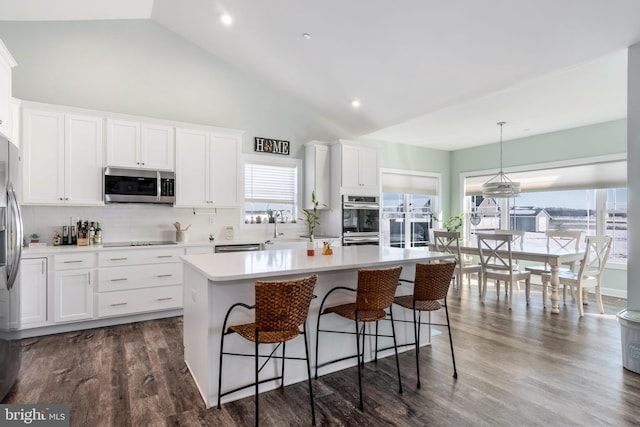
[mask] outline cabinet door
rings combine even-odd
[[[342,187],[360,187],[359,169],[360,165],[359,158],[359,149],[353,146],[343,145],[342,148]]]
[[[141,162],[140,157],[140,149],[141,127],[139,122],[107,119],[107,166],[118,167],[139,167]]]
[[[75,321],[79,320],[90,319],[93,317],[93,293],[92,270],[80,269],[82,270],[71,270],[55,272],[54,295],[54,322],[60,322]]]
[[[47,322],[47,262],[46,258],[38,258],[36,259],[23,259],[20,264],[20,286],[20,328],[26,328],[39,326]]]
[[[11,90],[11,67],[0,58],[0,133],[1,133],[10,138],[12,137],[11,132],[10,104]]]
[[[217,207],[235,207],[239,206],[239,190],[238,175],[240,166],[239,163],[240,138],[236,136],[227,136],[211,134],[210,186],[213,204]]]
[[[23,158],[22,165],[23,176],[22,183],[23,191],[22,204],[60,204],[64,203],[64,113],[25,109],[23,113]]]
[[[377,191],[378,189],[378,158],[376,150],[365,148],[359,148],[359,161],[358,165],[359,175],[359,184],[363,187]]]
[[[103,171],[102,153],[103,149],[103,119],[99,117],[66,114],[65,119],[65,203],[79,205],[103,205],[102,189]]]
[[[210,191],[209,167],[210,159],[210,136],[209,132],[187,129],[176,129],[176,206],[191,207],[212,207]]]
[[[141,162],[140,166],[147,169],[174,170],[174,154],[175,150],[174,129],[168,126],[155,125],[143,123],[141,127],[140,154]]]
[[[330,206],[330,176],[331,172],[330,167],[330,161],[329,146],[321,144],[313,144],[305,147],[305,199],[304,197],[305,208],[312,208],[311,201],[311,194],[315,191],[316,200],[322,205]]]

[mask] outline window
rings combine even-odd
[[[626,161],[607,162],[507,173],[510,179],[521,182],[523,192],[520,197],[508,199],[485,199],[480,195],[482,182],[491,176],[465,178],[465,188],[467,212],[478,215],[480,219],[478,224],[471,224],[467,229],[471,241],[475,242],[474,234],[483,230],[499,228],[525,230],[526,245],[546,246],[545,230],[580,230],[586,235],[612,235],[613,243],[608,262],[626,263],[627,253],[627,201],[626,180]]]
[[[410,247],[427,246],[429,242],[429,231],[432,227],[432,221],[433,213],[436,208],[439,180],[439,176],[407,171],[382,170],[382,205],[381,237],[383,246],[400,247]]]
[[[281,222],[290,222],[296,218],[298,202],[298,187],[300,168],[300,161],[295,159],[277,160],[268,160],[252,157],[245,160],[244,169],[244,224],[257,224],[275,222],[276,218]]]

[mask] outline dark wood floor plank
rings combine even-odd
[[[357,369],[353,368],[313,380],[318,426],[409,426],[614,425],[618,426],[637,425],[640,415],[640,375],[623,370],[621,360],[620,329],[614,313],[625,307],[626,301],[615,298],[605,298],[606,315],[598,315],[593,300],[582,319],[578,317],[576,302],[569,300],[557,316],[542,308],[540,287],[533,287],[530,306],[525,305],[523,290],[515,292],[513,309],[509,312],[506,298],[489,288],[485,305],[479,303],[476,286],[452,289],[448,299],[459,379],[454,379],[447,331],[440,326],[431,346],[421,349],[420,356],[422,389],[416,389],[415,353],[412,349],[400,355],[404,394],[398,394],[395,362],[393,357],[366,364],[363,374],[365,412],[358,411]],[[206,409],[183,360],[182,317],[22,340],[23,364],[18,383],[4,403],[66,403],[71,405],[71,426],[128,426],[151,425],[186,426],[242,426],[255,424],[253,397],[226,404],[221,408]],[[262,426],[288,426],[311,425],[307,384],[303,382],[260,395]]]

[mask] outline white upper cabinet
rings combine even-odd
[[[23,177],[22,183],[23,193],[22,204],[64,205],[103,205],[102,189],[103,169],[103,119],[99,117],[42,110],[23,109],[23,163],[22,167]]]
[[[320,208],[324,208],[330,206],[330,179],[331,175],[330,164],[330,152],[328,144],[318,141],[311,141],[305,145],[304,173],[305,179],[304,187],[305,189],[304,202],[305,208],[312,208],[311,201],[312,192],[315,192],[316,199],[320,204]]]
[[[124,120],[107,119],[107,166],[116,167],[139,168],[158,170],[174,170],[174,161],[175,143],[173,127],[155,124]]]
[[[206,130],[182,128],[176,128],[176,206],[187,207],[239,207],[239,158],[241,142],[241,132],[236,131],[222,132],[211,132]]]
[[[376,149],[352,143],[345,143],[341,141],[333,145],[331,153],[332,157],[332,174],[335,179],[340,179],[339,185],[334,186],[335,188],[339,187],[340,194],[371,196],[376,196],[379,194],[378,171],[378,154]]]
[[[12,95],[11,82],[12,68],[17,65],[15,61],[0,39],[0,132],[9,138],[13,138],[12,131],[12,125],[10,101]]]

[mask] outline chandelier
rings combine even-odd
[[[503,172],[502,167],[502,130],[503,126],[507,122],[499,122],[497,123],[500,127],[500,172],[483,184],[482,189],[482,196],[486,198],[506,198],[519,196],[521,192],[520,183],[518,182],[514,182],[507,177]]]

